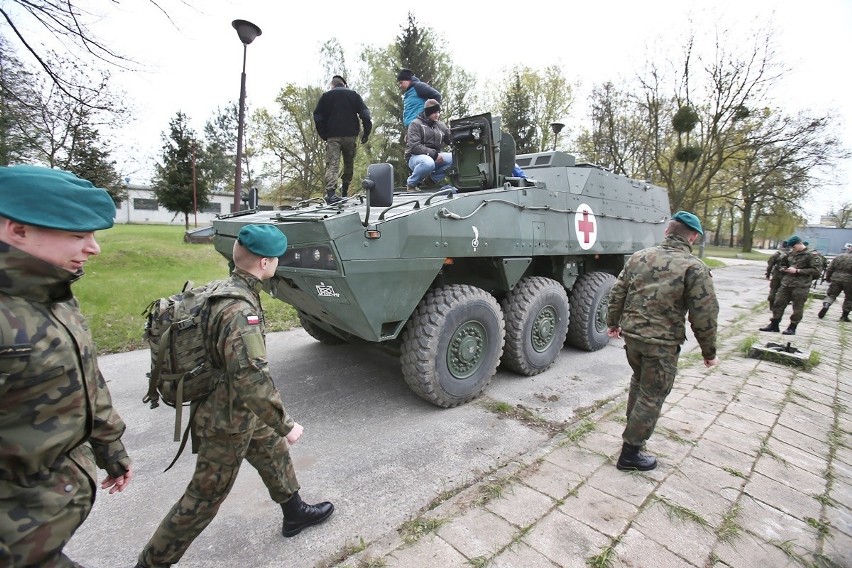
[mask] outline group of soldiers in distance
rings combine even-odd
[[[779,244],[778,250],[767,260],[766,278],[770,281],[768,301],[772,312],[772,318],[768,326],[759,329],[760,331],[781,332],[779,325],[788,304],[792,303],[793,309],[788,328],[781,333],[794,336],[798,324],[803,316],[804,305],[810,290],[823,282],[829,282],[830,286],[818,315],[820,319],[824,318],[830,306],[838,298],[840,291],[844,292],[844,299],[840,321],[850,322],[849,314],[852,309],[852,243],[845,244],[845,253],[834,258],[829,265],[825,256],[815,249],[810,251],[807,247],[809,243],[797,236],[793,236]]]

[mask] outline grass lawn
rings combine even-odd
[[[706,245],[704,249],[704,253],[705,257],[710,256],[724,258],[737,258],[749,260],[759,260],[764,262],[768,260],[768,255],[764,253],[753,251],[748,253],[744,253],[738,248],[734,248]],[[697,254],[698,250],[698,246],[693,246],[693,253]]]
[[[86,274],[73,288],[91,328],[100,353],[118,352],[146,347],[142,337],[144,322],[142,313],[152,300],[179,292],[188,279],[198,286],[210,280],[227,278],[229,271],[227,260],[215,251],[212,244],[188,244],[183,242],[184,228],[179,226],[147,225],[116,225],[111,229],[97,232],[96,237],[102,249],[101,254],[90,258],[85,267]],[[262,298],[268,324],[267,331],[281,331],[299,324],[294,308],[265,294]]]

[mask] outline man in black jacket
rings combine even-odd
[[[349,185],[353,176],[354,159],[356,154],[356,139],[360,131],[359,118],[364,127],[361,136],[361,144],[366,143],[372,128],[371,115],[361,96],[355,91],[348,88],[346,81],[341,75],[335,75],[331,81],[331,88],[320,97],[313,114],[316,129],[321,138],[326,142],[326,171],[325,175],[326,195],[326,202],[330,204],[342,200],[336,193],[340,159],[342,154],[343,164],[341,195],[347,198]]]

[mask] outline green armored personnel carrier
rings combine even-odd
[[[228,258],[240,227],[250,223],[272,223],[286,234],[289,246],[267,288],[270,294],[296,308],[305,331],[323,343],[363,342],[388,345],[399,350],[404,379],[419,396],[439,406],[451,407],[473,400],[488,386],[499,365],[525,375],[536,375],[551,366],[566,344],[592,351],[607,345],[606,318],[608,293],[629,254],[660,242],[670,214],[666,189],[614,174],[597,166],[576,163],[572,155],[557,151],[517,155],[512,137],[500,131],[500,118],[485,114],[451,121],[453,164],[450,175],[451,188],[419,193],[394,192],[391,164],[370,165],[363,193],[330,206],[317,199],[288,210],[234,213],[213,221],[215,249]],[[512,176],[517,163],[527,177]]]

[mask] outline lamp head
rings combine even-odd
[[[564,127],[566,125],[563,123],[557,122],[553,122],[549,124],[551,128],[553,132],[553,133],[558,135]]]
[[[241,41],[244,45],[248,45],[254,41],[254,39],[262,34],[261,29],[256,25],[245,20],[237,19],[232,22],[232,27],[236,30]]]

